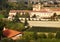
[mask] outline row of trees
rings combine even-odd
[[[22,10],[26,9],[30,9],[31,11],[32,7],[30,3],[28,4],[30,5],[26,5],[23,0],[21,1],[23,2],[19,1],[21,2],[8,2],[8,0],[0,0],[0,10],[9,9],[22,9]]]
[[[28,4],[30,5],[27,5],[23,2],[8,2],[8,0],[0,0],[0,14],[3,14],[5,18],[7,18],[9,14],[9,11],[12,10],[32,10],[32,5]],[[22,0],[22,1],[23,1],[24,0]]]
[[[52,41],[56,42],[60,42],[60,32],[58,32],[57,31],[56,36],[52,33],[48,33],[47,37],[46,34],[43,33],[39,34],[36,32],[24,32],[23,37],[21,39],[15,40],[10,39],[6,38],[4,38],[1,40],[0,41],[7,42],[48,42],[46,41],[50,42],[54,42]]]
[[[21,14],[17,12],[16,16],[17,14],[17,17],[26,18],[30,18],[30,14],[28,12],[24,12],[26,13],[24,14],[25,13]]]
[[[5,9],[30,9],[31,11],[32,7],[32,4],[30,2],[26,3],[22,0],[23,1],[17,2],[8,2],[8,0],[0,0],[0,10]],[[55,2],[53,3],[56,5],[59,3]],[[44,4],[44,2],[41,2],[41,4]],[[47,3],[48,3],[48,2],[47,1]],[[26,4],[27,4],[27,5],[26,6]]]
[[[46,38],[51,39],[60,39],[60,31],[56,32],[56,34],[52,33],[51,32],[47,34],[43,33],[35,32],[24,32],[24,33],[23,37],[26,38],[28,37],[30,39],[40,39],[38,38],[43,39],[48,39]]]

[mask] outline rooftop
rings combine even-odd
[[[23,34],[21,32],[14,30],[9,29],[5,29],[4,31],[3,29],[3,35],[9,38],[13,37],[19,34]]]

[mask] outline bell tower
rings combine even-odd
[[[38,4],[34,4],[33,7],[33,11],[40,11],[40,10],[42,6],[39,2]]]

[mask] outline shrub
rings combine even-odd
[[[25,18],[24,26],[28,26],[29,25],[27,19]]]
[[[7,38],[2,38],[4,39],[0,40],[0,42],[14,42],[14,40]]]
[[[34,32],[33,34],[33,38],[35,39],[39,39],[38,38],[37,32]]]
[[[47,38],[47,36],[43,33],[42,32],[39,36],[39,38]]]
[[[32,32],[24,32],[23,38],[24,38],[28,40],[29,38],[29,40],[34,39],[34,33]]]
[[[50,33],[48,34],[48,38],[52,39],[53,37],[54,39],[54,34]]]
[[[56,34],[56,38],[60,39],[60,32],[59,30]]]

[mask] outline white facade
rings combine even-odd
[[[17,14],[13,12],[11,13],[9,13],[8,20],[12,21],[14,19],[13,15],[14,16]]]
[[[10,16],[9,15],[8,20],[12,21],[14,18],[15,17]]]
[[[51,9],[47,8],[41,8],[42,6],[40,3],[38,4],[34,4],[33,6],[33,10],[11,10],[9,14],[9,18],[12,18],[13,14],[15,16],[17,12],[20,12],[21,15],[26,13],[27,11],[30,15],[31,18],[34,14],[35,15],[38,17],[36,17],[37,19],[40,18],[48,17],[46,18],[53,16],[54,13],[57,13],[57,15],[60,15],[60,10],[56,11],[55,9],[55,11]],[[26,0],[26,1],[27,1],[28,0]],[[24,20],[24,19],[23,18],[23,20]]]
[[[51,12],[30,12],[31,15],[30,16],[31,18],[34,14],[38,17],[37,18],[47,17],[50,17],[54,14]]]
[[[40,2],[39,4],[33,5],[33,11],[40,11],[41,7]]]
[[[15,17],[16,13],[17,12],[13,13],[15,12],[11,13],[9,13],[9,16],[13,16],[14,15]]]

